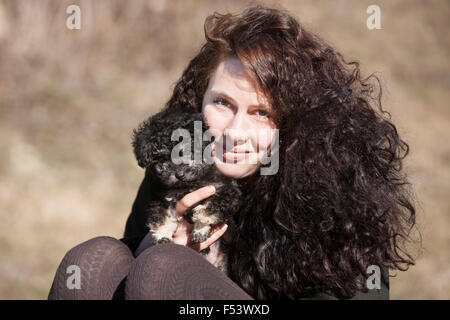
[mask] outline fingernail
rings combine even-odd
[[[209,186],[209,191],[212,193],[216,191],[215,187],[213,186]]]

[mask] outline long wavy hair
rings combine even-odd
[[[270,176],[258,176],[254,185],[248,192],[249,201],[237,217],[237,234],[232,245],[232,279],[254,298],[276,299],[287,298],[294,299],[321,292],[329,292],[338,297],[346,298],[354,296],[357,291],[366,291],[367,266],[376,265],[383,270],[407,270],[415,261],[407,248],[415,222],[415,210],[407,179],[401,170],[403,158],[408,154],[408,145],[400,138],[388,112],[381,108],[381,87],[379,79],[373,74],[364,79],[360,76],[359,62],[346,62],[340,54],[316,35],[308,31],[286,11],[257,5],[249,8],[238,14],[220,14],[216,12],[206,18],[204,28],[206,40],[200,51],[189,63],[176,85],[166,108],[185,106],[201,112],[202,100],[210,77],[221,59],[227,56],[237,57],[276,110],[275,121],[279,130],[279,172]]]

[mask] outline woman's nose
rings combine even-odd
[[[233,118],[228,127],[226,128],[224,133],[228,140],[235,144],[241,144],[246,142],[248,138],[247,132],[245,116],[239,113],[237,113]]]
[[[245,144],[247,140],[247,137],[244,131],[239,129],[229,129],[225,131],[226,142],[227,146],[231,146],[231,147],[239,145]]]

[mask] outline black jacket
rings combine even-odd
[[[128,218],[126,223],[124,235],[125,238],[133,238],[138,237],[145,236],[150,229],[146,226],[147,219],[146,206],[151,198],[151,196],[156,193],[152,189],[157,184],[153,183],[148,170],[145,171],[145,176],[140,186],[135,200],[133,204],[131,213]]]

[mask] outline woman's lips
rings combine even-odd
[[[223,155],[223,160],[224,162],[233,161],[235,164],[236,162],[237,161],[243,161],[249,159],[249,155],[252,153],[246,152],[224,152]]]
[[[219,161],[225,162],[236,163],[236,161],[241,161],[246,159],[254,153],[250,151],[240,148],[236,148],[236,147],[230,150],[226,150],[226,148],[222,148],[222,156],[221,158],[219,154],[216,154],[215,150],[215,146],[214,145],[212,152],[212,156],[214,157],[218,157]]]
[[[249,153],[241,152],[224,152],[223,154],[227,156],[240,157],[242,157],[248,154]]]
[[[234,148],[230,150],[226,150],[225,146],[223,149],[223,153],[225,154],[226,153],[241,154],[240,153],[246,154],[244,153],[252,153],[249,151],[244,149]]]

